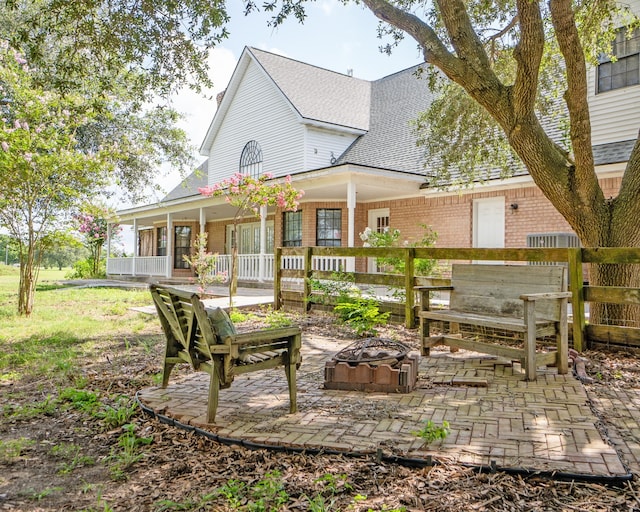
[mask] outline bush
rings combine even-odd
[[[334,310],[338,315],[343,323],[348,325],[355,330],[358,335],[363,336],[377,336],[376,326],[387,324],[390,312],[380,313],[378,301],[374,298],[356,297],[347,302],[341,302],[336,305]]]
[[[86,259],[77,261],[73,266],[72,269],[65,277],[69,279],[78,279],[101,278],[106,278],[106,264],[105,260],[101,260],[97,273],[94,273],[93,261],[90,257]]]

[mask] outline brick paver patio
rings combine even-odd
[[[222,390],[215,424],[206,424],[205,412],[209,377],[204,373],[191,374],[181,379],[174,378],[166,390],[155,387],[141,390],[138,395],[141,404],[159,415],[227,438],[268,445],[278,445],[298,449],[322,449],[425,460],[430,456],[435,460],[482,466],[583,476],[587,478],[626,479],[640,468],[640,429],[639,398],[612,391],[611,397],[591,401],[583,385],[573,375],[560,375],[552,368],[539,371],[537,382],[526,382],[518,365],[494,357],[463,351],[455,353],[433,350],[431,356],[421,359],[417,389],[407,394],[372,393],[323,389],[324,363],[348,344],[319,336],[303,334],[303,362],[298,372],[298,413],[290,415],[285,371],[266,371],[237,377],[230,389]],[[420,429],[428,419],[439,425],[448,420],[451,432],[447,438],[427,446],[413,432]],[[603,425],[593,404],[621,419],[616,427]],[[477,386],[479,380],[487,381],[486,387]],[[604,441],[603,432],[612,444]]]

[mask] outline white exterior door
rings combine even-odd
[[[473,247],[484,248],[505,248],[505,197],[499,197],[474,200],[473,209]],[[486,263],[500,263],[493,261],[483,262]]]
[[[381,233],[390,228],[390,212],[389,208],[383,208],[381,209],[373,209],[368,211],[368,226],[371,231]],[[374,273],[378,272],[378,268],[376,258],[368,258],[368,273]]]

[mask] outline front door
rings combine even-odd
[[[382,208],[380,209],[373,209],[368,211],[368,226],[370,230],[377,233],[381,233],[390,228],[390,212],[389,208]],[[379,271],[376,258],[368,258],[368,273],[375,273]]]
[[[492,198],[476,199],[473,204],[473,247],[484,248],[505,248],[505,198],[501,196]],[[495,262],[487,261],[486,263],[499,263]]]

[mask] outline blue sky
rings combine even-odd
[[[355,77],[371,81],[418,64],[423,60],[415,42],[408,38],[389,56],[381,53],[378,48],[384,42],[377,38],[378,19],[368,10],[354,4],[343,5],[337,0],[318,0],[307,5],[308,16],[303,26],[292,18],[276,29],[269,27],[267,23],[271,15],[263,11],[244,16],[242,6],[243,2],[232,0],[229,7],[231,21],[227,28],[231,36],[212,52],[209,61],[214,87],[205,93],[213,99],[207,99],[187,90],[174,99],[174,107],[186,116],[181,125],[187,132],[194,147],[199,148],[215,112],[215,95],[225,89],[244,47],[250,46],[286,56],[307,63],[342,73],[352,68]],[[180,182],[180,176],[174,172],[159,181],[167,192]],[[205,157],[197,156],[199,164]]]

